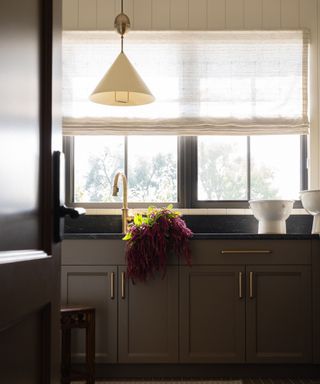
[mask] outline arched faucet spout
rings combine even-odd
[[[119,177],[123,178],[122,179],[123,187],[123,196],[122,217],[122,233],[126,233],[128,229],[128,222],[132,219],[129,215],[128,204],[128,192],[127,179],[124,173],[120,172],[117,172],[114,178],[113,185],[113,191],[112,195],[116,197],[119,191],[118,183],[119,181]]]

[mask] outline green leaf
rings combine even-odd
[[[143,223],[143,218],[141,214],[136,214],[134,217],[134,224],[137,226],[141,226]]]
[[[169,204],[167,207],[167,209],[172,210],[173,208],[173,204]]]
[[[149,206],[147,212],[148,216],[150,214],[156,209],[155,206]]]
[[[127,232],[123,238],[122,239],[122,240],[127,241],[131,239],[132,237],[131,233],[129,232]]]

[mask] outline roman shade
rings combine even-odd
[[[294,31],[232,31],[130,32],[126,38],[126,53],[157,99],[153,104],[129,107],[117,107],[98,105],[89,101],[89,96],[97,83],[119,52],[119,38],[114,32],[65,31],[63,37],[63,135],[95,134],[132,135],[158,134],[173,135],[230,135],[281,134],[307,134],[309,129],[308,110],[308,58],[309,34],[305,29]]]

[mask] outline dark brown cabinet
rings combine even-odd
[[[312,325],[311,302],[311,272],[309,266],[282,266],[248,265],[246,266],[207,266],[181,267],[180,280],[180,362],[195,362],[217,363],[221,362],[274,363],[312,363]]]
[[[62,304],[70,304],[89,305],[96,308],[96,363],[117,363],[117,266],[64,266],[62,269]],[[85,337],[83,331],[74,330],[72,336],[72,352],[73,360],[79,363],[84,362],[85,354]]]
[[[309,266],[295,265],[297,266],[247,266],[247,285],[246,320],[246,358],[248,362],[257,363],[310,363],[312,359],[312,325],[311,302],[311,271]]]
[[[119,351],[119,363],[151,363],[178,362],[178,356],[178,270],[178,266],[168,266],[166,274],[164,278],[158,277],[145,283],[139,283],[135,284],[125,279],[125,267],[119,267],[120,280],[119,281],[119,341],[118,345]]]
[[[192,243],[194,264],[191,269],[186,266],[180,266],[180,362],[227,363],[311,363],[313,359],[312,352],[312,315],[311,306],[312,300],[311,277],[311,243],[307,241],[287,241],[261,240],[245,241],[232,240],[209,242],[201,241]]]
[[[245,312],[243,283],[245,268],[241,266],[194,266],[190,268],[186,266],[180,268],[180,362],[214,362],[219,363],[226,362],[230,363],[235,362],[245,362]]]
[[[178,362],[178,266],[173,266],[168,267],[166,276],[162,279],[159,277],[146,283],[133,283],[125,277],[126,266],[64,266],[62,270],[62,304],[70,304],[91,305],[96,308],[96,363],[167,362]],[[75,331],[72,338],[72,353],[74,362],[80,363],[84,361],[85,351],[84,333]]]
[[[311,241],[263,240],[236,240],[192,241],[193,266],[170,264],[163,279],[159,276],[146,283],[133,283],[126,278],[123,245],[122,240],[97,241],[87,240],[66,243],[64,247],[62,274],[62,303],[89,305],[96,307],[96,354],[97,363],[284,363],[312,363],[319,359],[315,340],[319,339],[317,331],[317,304],[314,291],[318,289],[318,273],[313,268],[314,259],[318,260],[319,247],[314,245],[315,251],[311,251]],[[84,356],[84,335],[75,334],[73,348],[75,360],[81,362]]]

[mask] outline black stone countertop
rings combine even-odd
[[[251,215],[185,215],[183,218],[188,226],[194,233],[193,239],[197,240],[204,239],[266,239],[285,239],[289,240],[300,239],[319,239],[319,235],[311,235],[312,219],[312,215],[291,215],[287,221],[287,234],[266,234],[262,235],[257,233],[258,229],[258,221]],[[120,233],[121,229],[121,215],[111,215],[107,216],[99,215],[87,215],[74,220],[67,218],[65,222],[65,239],[120,239],[124,236]]]
[[[284,234],[268,234],[246,233],[195,233],[191,240],[218,240],[222,239],[237,240],[255,239],[270,240],[276,240],[280,239],[287,240],[297,240],[316,239],[320,239],[319,235],[305,234],[296,233]],[[85,239],[103,239],[105,240],[122,239],[124,235],[120,233],[68,233],[63,237],[66,239],[80,240]]]

